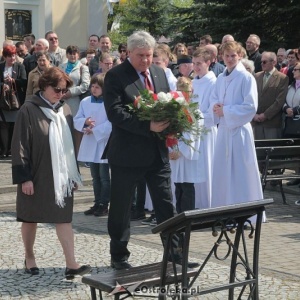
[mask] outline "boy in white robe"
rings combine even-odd
[[[80,146],[77,161],[90,162],[90,168],[93,181],[93,187],[95,199],[94,204],[90,209],[84,212],[85,215],[90,215],[101,216],[107,214],[110,195],[110,182],[109,167],[107,159],[101,159],[104,150],[111,132],[111,124],[108,120],[104,106],[102,94],[102,90],[104,82],[104,74],[94,74],[91,80],[91,95],[83,99],[80,103],[79,109],[74,119],[74,126],[76,130],[84,133]]]
[[[193,101],[198,102],[200,110],[204,118],[204,125],[208,132],[204,135],[202,137],[199,150],[199,159],[198,161],[199,167],[203,169],[205,176],[205,181],[195,184],[196,202],[196,208],[202,209],[211,208],[212,174],[213,156],[217,132],[217,127],[215,124],[209,109],[211,102],[211,95],[215,86],[216,78],[215,74],[211,71],[209,69],[211,62],[211,54],[203,48],[201,48],[194,51],[192,59],[195,78],[192,80],[193,92]]]
[[[212,195],[212,207],[216,207],[264,199],[263,196],[255,149],[253,133],[250,123],[256,113],[258,101],[256,82],[253,76],[248,72],[240,61],[242,52],[242,46],[235,42],[227,42],[222,47],[224,62],[227,67],[221,75],[217,78],[216,87],[212,95],[212,109],[216,124],[219,124],[218,129],[214,156],[212,182],[213,182]]]

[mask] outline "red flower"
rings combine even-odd
[[[186,116],[189,123],[193,123],[193,120],[190,113],[189,112],[185,107],[183,110]]]
[[[172,147],[176,145],[178,145],[178,140],[174,134],[169,134],[168,136],[167,134],[166,141],[166,146],[168,147]]]
[[[156,101],[158,100],[158,98],[157,94],[153,93],[152,96],[153,100]]]

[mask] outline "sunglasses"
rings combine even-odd
[[[120,51],[121,54],[122,52],[126,53],[126,50],[122,49]]]
[[[293,71],[300,71],[299,67],[298,69],[295,68],[291,71],[295,72]]]
[[[66,94],[68,91],[68,89],[64,88],[53,87],[53,89],[55,93],[59,93]]]
[[[57,37],[53,37],[48,40],[53,41],[58,40],[58,38]]]

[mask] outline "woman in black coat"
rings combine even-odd
[[[16,47],[13,45],[4,46],[2,54],[5,61],[0,63],[0,81],[1,95],[3,91],[11,89],[14,82],[16,87],[17,96],[21,105],[24,103],[26,93],[27,77],[24,65],[16,61]],[[0,153],[1,157],[8,156],[10,153],[12,133],[14,124],[18,111],[10,111],[0,110]]]

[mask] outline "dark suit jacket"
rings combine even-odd
[[[12,78],[15,79],[17,90],[17,92],[18,98],[21,104],[23,104],[25,100],[27,83],[27,78],[25,68],[23,64],[16,62],[13,65],[13,71]],[[5,62],[1,62],[3,63],[0,63],[0,81],[1,89],[4,82],[4,78],[3,74],[5,67]]]
[[[280,128],[282,125],[282,108],[285,102],[288,89],[288,77],[282,73],[275,69],[264,88],[263,87],[263,79],[264,73],[263,71],[255,74],[257,84],[258,94],[258,105],[257,114],[264,113],[267,119],[267,120],[262,123],[264,127],[275,128]],[[256,122],[253,122],[254,126]]]
[[[131,167],[147,167],[154,163],[158,158],[164,162],[168,162],[168,151],[164,141],[159,139],[154,133],[150,131],[150,121],[141,121],[134,115],[130,113],[126,107],[126,104],[132,103],[141,90],[145,89],[138,74],[127,59],[123,63],[113,68],[106,74],[104,84],[103,94],[105,107],[109,121],[112,123],[112,132],[105,152],[110,163],[118,166]],[[154,87],[155,93],[162,92],[169,92],[169,85],[164,70],[153,64],[149,69]]]

